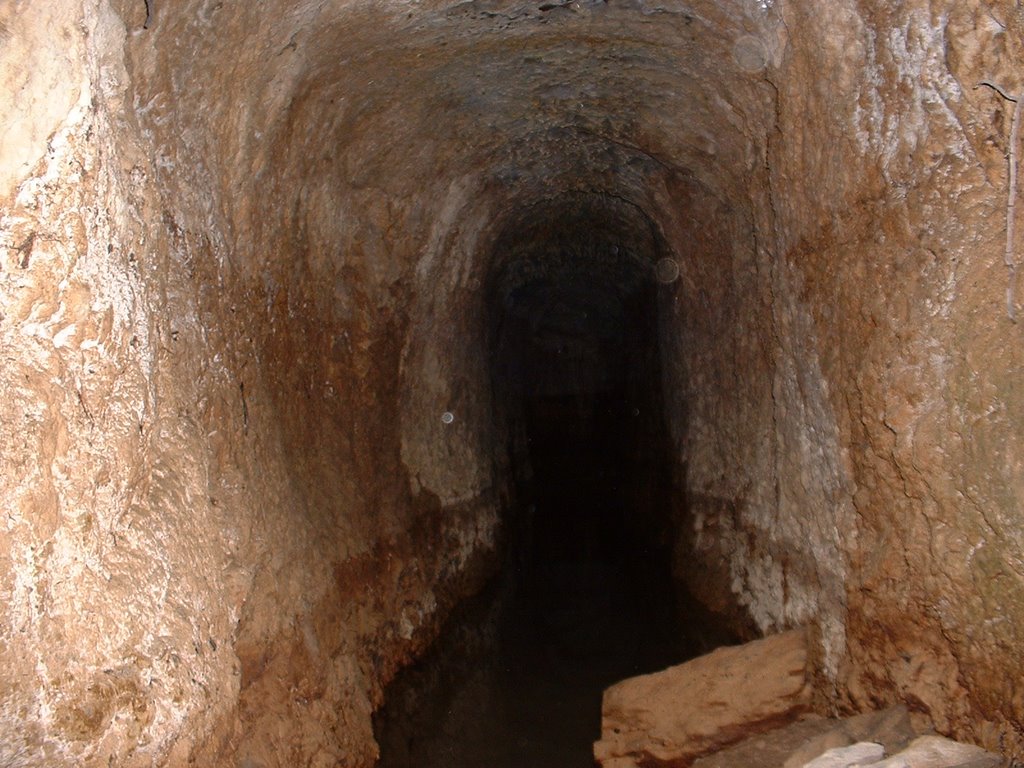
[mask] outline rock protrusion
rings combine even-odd
[[[602,715],[602,737],[594,746],[595,760],[605,768],[632,768],[636,766],[681,765],[723,747],[787,723],[808,710],[809,698],[806,676],[807,650],[805,632],[795,630],[735,647],[722,648],[684,664],[620,682],[605,691]]]

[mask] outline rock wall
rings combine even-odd
[[[5,765],[368,765],[375,757],[370,715],[398,666],[424,645],[455,600],[475,588],[493,560],[499,492],[488,474],[421,479],[401,461],[400,416],[410,394],[399,376],[410,293],[392,284],[412,267],[398,255],[391,275],[367,275],[389,247],[399,248],[385,194],[356,191],[361,206],[379,217],[341,239],[342,213],[298,185],[282,177],[257,179],[233,142],[255,140],[236,123],[266,92],[244,93],[243,82],[215,81],[225,64],[202,46],[223,43],[229,57],[243,37],[218,39],[177,54],[169,24],[164,47],[154,46],[142,3],[113,7],[105,3],[54,3],[48,14],[67,21],[68,57],[31,76],[50,88],[78,82],[70,107],[10,152],[32,170],[10,194],[4,211],[2,489],[5,501],[0,760]],[[45,89],[28,103],[16,82],[10,107],[42,120],[36,102],[52,108]],[[435,466],[450,460],[451,433],[433,436]],[[303,227],[303,217],[321,215],[331,223],[326,231]],[[30,14],[11,21],[12,40],[34,23]],[[39,61],[11,50],[12,72]],[[180,15],[185,38],[198,22],[188,13]],[[438,425],[447,403],[437,402],[430,416]],[[474,426],[459,424],[451,432],[473,435]],[[270,157],[287,143],[259,149]]]
[[[869,8],[866,18],[886,31],[869,38],[861,53],[860,80],[865,104],[849,114],[862,128],[849,149],[875,159],[873,172],[865,171],[859,194],[844,194],[846,212],[813,236],[801,232],[792,252],[808,285],[816,264],[836,264],[832,288],[813,290],[815,310],[825,320],[826,305],[845,318],[822,335],[823,363],[831,380],[843,437],[854,484],[852,500],[857,516],[857,543],[849,547],[852,578],[848,584],[850,662],[844,676],[845,692],[854,704],[894,697],[928,710],[940,729],[969,734],[989,747],[1020,750],[1021,706],[1003,682],[1017,675],[1019,638],[1011,627],[1021,601],[1019,467],[1016,431],[1022,404],[1010,373],[1018,367],[1020,328],[1007,316],[1007,291],[1012,279],[1001,262],[1005,236],[1009,115],[1004,101],[978,83],[1013,81],[1020,17],[1015,9],[950,7]],[[853,287],[866,281],[878,285],[872,296]]]
[[[1017,94],[1021,15],[1010,2],[710,1],[388,3],[60,0],[10,3],[0,16],[5,131],[0,142],[0,347],[3,620],[0,628],[0,762],[12,765],[369,765],[375,751],[368,717],[393,671],[427,642],[448,610],[492,565],[508,495],[508,423],[491,390],[487,360],[494,284],[515,253],[533,253],[527,269],[546,271],[555,224],[600,215],[600,247],[626,256],[582,265],[606,283],[619,263],[653,281],[655,258],[672,258],[681,274],[656,288],[663,398],[677,460],[676,573],[700,598],[750,634],[806,623],[816,627],[819,702],[838,710],[902,700],[954,734],[1020,753],[1024,706],[1017,691],[1022,608],[1019,326],[1008,317],[1004,247],[1012,105],[982,80]]]
[[[681,430],[685,504],[693,521],[680,540],[685,553],[707,552],[683,569],[704,588],[724,611],[734,595],[760,631],[812,620],[821,636],[820,689],[835,707],[862,708],[900,700],[931,717],[942,731],[968,736],[991,748],[1020,751],[1021,709],[1005,682],[1017,675],[1015,619],[1021,596],[1018,431],[1021,403],[1011,375],[1018,365],[1020,327],[1008,316],[1007,295],[1016,285],[1003,263],[1012,106],[982,81],[1015,91],[1019,14],[1007,5],[863,3],[831,5],[827,17],[791,3],[779,4],[785,48],[780,67],[767,73],[775,94],[774,116],[764,138],[761,184],[750,193],[755,235],[728,238],[752,246],[745,271],[716,269],[707,300],[687,305],[699,319],[687,342],[700,349],[700,337],[717,339],[733,318],[760,317],[723,347],[703,348],[680,376],[688,420]],[[743,348],[760,337],[756,355]]]

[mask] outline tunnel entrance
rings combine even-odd
[[[601,694],[606,686],[626,677],[660,669],[703,652],[711,642],[710,624],[685,618],[671,574],[670,447],[662,406],[658,324],[658,260],[664,257],[650,228],[638,227],[636,213],[617,201],[602,200],[511,227],[496,243],[493,278],[487,292],[490,359],[496,421],[505,439],[515,501],[506,516],[507,546],[502,570],[488,590],[458,611],[432,652],[393,682],[375,725],[384,768],[407,766],[590,766],[592,742],[600,735]]]

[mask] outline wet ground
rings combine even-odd
[[[664,668],[704,652],[719,642],[702,621],[682,621],[671,589],[666,554],[646,545],[630,526],[626,473],[631,467],[606,451],[604,441],[587,441],[569,434],[540,441],[532,450],[537,476],[534,505],[520,527],[521,535],[501,576],[482,594],[459,610],[432,651],[419,663],[404,671],[388,690],[385,707],[375,720],[383,768],[506,768],[586,768],[593,765],[591,745],[600,735],[601,694],[608,685],[627,677]]]
[[[584,586],[577,583],[560,594],[531,602],[502,584],[497,584],[462,612],[427,659],[404,673],[388,692],[388,704],[378,721],[383,768],[495,766],[581,768],[592,765],[591,744],[599,737],[601,694],[605,687],[619,679],[679,662],[685,654],[671,636],[671,617],[648,615],[642,603],[607,593],[605,584],[593,584],[601,593],[580,594]]]

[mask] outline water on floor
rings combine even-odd
[[[608,443],[572,430],[560,430],[556,419],[552,435],[533,432],[534,502],[520,528],[524,532],[502,573],[486,591],[459,610],[430,654],[400,675],[387,691],[385,707],[375,720],[383,768],[586,768],[593,765],[592,744],[600,735],[601,696],[605,687],[623,678],[663,668],[701,653],[718,640],[704,631],[704,622],[681,622],[670,584],[666,557],[632,534],[627,517],[624,470],[630,463],[609,453]]]

